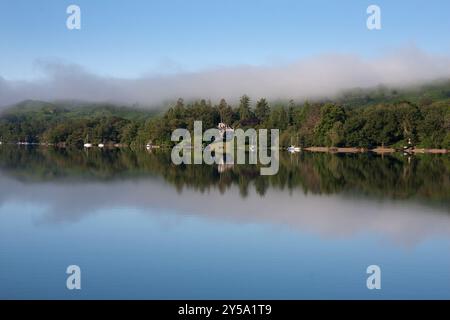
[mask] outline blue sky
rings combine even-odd
[[[196,71],[210,68],[245,64],[260,65],[283,63],[324,53],[348,53],[366,57],[373,57],[395,48],[413,45],[429,53],[449,55],[450,49],[450,2],[446,0],[410,1],[351,0],[347,1],[251,0],[191,0],[137,1],[75,0],[71,1],[51,0],[28,1],[22,0],[0,0],[0,77],[13,80],[39,77],[39,70],[34,67],[34,61],[41,59],[58,60],[65,63],[75,63],[98,75],[131,78],[154,73],[172,73],[180,71]],[[382,31],[369,31],[366,27],[366,7],[371,4],[380,5],[382,12]],[[70,3],[81,6],[82,30],[69,31],[66,27],[66,9]]]

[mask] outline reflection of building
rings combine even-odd
[[[228,162],[226,161],[227,157],[227,155],[225,154],[218,154],[217,156],[216,154],[216,159],[218,166],[218,172],[221,173],[222,173],[233,168],[234,166],[234,162],[232,161]],[[218,158],[218,162],[217,160]]]
[[[218,172],[221,173],[222,173],[233,168],[234,166],[234,164],[219,164],[218,167]]]

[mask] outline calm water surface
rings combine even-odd
[[[259,168],[252,166],[199,166],[177,167],[171,164],[169,153],[122,150],[75,150],[0,146],[0,298],[79,298],[222,299],[379,298],[427,298],[450,299],[450,159],[448,155],[395,156],[314,154],[282,155],[279,174],[272,177],[259,177]],[[82,272],[82,291],[66,290],[66,267],[72,264],[80,265]],[[366,267],[372,264],[380,265],[382,272],[382,290],[366,289]]]

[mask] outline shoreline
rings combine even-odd
[[[313,152],[328,153],[364,153],[371,152],[379,154],[386,154],[400,152],[408,153],[413,154],[445,154],[449,153],[449,149],[423,148],[413,148],[404,150],[402,149],[398,149],[386,147],[379,147],[372,149],[365,148],[347,147],[308,147],[300,149],[303,151]]]
[[[406,153],[411,154],[446,154],[450,153],[450,149],[426,148],[412,148],[404,149],[388,147],[377,147],[372,149],[359,147],[323,147],[314,146],[308,147],[300,148],[300,152],[304,151],[318,153],[365,153],[372,152],[378,154]],[[49,143],[16,143],[4,142],[0,144],[1,145],[34,146],[64,148],[72,147],[82,149],[86,148],[68,145],[64,143],[59,143],[55,144]],[[116,143],[107,143],[102,147],[98,147],[95,143],[91,148],[107,149],[120,148],[124,148],[131,147],[126,144]],[[150,147],[146,146],[142,146],[143,148],[152,149],[170,149],[170,147],[156,145]],[[285,148],[281,146],[280,150],[285,150]]]

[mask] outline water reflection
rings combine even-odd
[[[169,152],[157,151],[133,151],[129,149],[95,150],[84,151],[72,149],[30,148],[2,147],[0,151],[0,169],[3,174],[23,182],[66,181],[99,181],[128,180],[160,177],[181,191],[185,188],[203,192],[215,186],[222,194],[233,185],[238,185],[241,197],[246,197],[251,187],[260,195],[264,196],[269,188],[291,191],[298,189],[306,193],[321,194],[356,193],[380,198],[428,200],[432,203],[448,207],[450,200],[450,157],[446,155],[419,155],[412,158],[401,155],[380,156],[372,154],[320,154],[304,153],[297,155],[282,154],[279,174],[272,176],[260,176],[258,167],[254,165],[242,165],[225,167],[202,165],[186,165],[176,166],[171,163]]]
[[[447,155],[420,155],[409,160],[401,155],[383,157],[369,154],[340,155],[307,153],[296,155],[281,154],[279,173],[275,176],[260,176],[258,166],[240,165],[221,170],[217,167],[205,165],[175,166],[170,162],[170,153],[161,151],[152,152],[124,149],[83,151],[66,149],[36,148],[22,148],[2,146],[0,150],[0,205],[11,202],[28,203],[44,208],[45,214],[38,218],[39,223],[49,223],[78,221],[101,210],[110,208],[131,207],[153,212],[169,210],[179,215],[193,215],[208,219],[238,223],[264,223],[276,226],[283,226],[329,237],[348,237],[355,234],[372,232],[404,245],[413,245],[431,236],[448,236],[450,232],[450,161]]]

